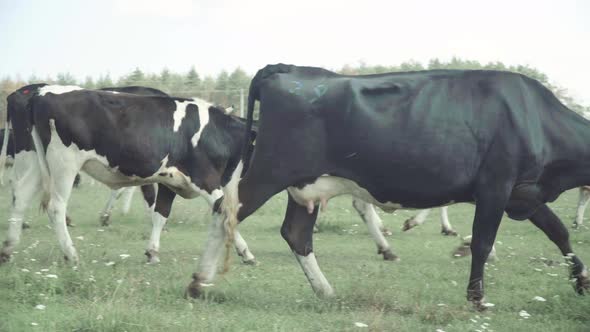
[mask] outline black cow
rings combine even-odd
[[[555,200],[564,190],[590,183],[590,123],[567,108],[542,84],[523,75],[507,72],[442,70],[358,76],[339,75],[324,69],[279,64],[266,66],[256,74],[251,83],[248,102],[248,126],[252,123],[254,102],[261,101],[256,148],[245,147],[243,160],[248,160],[253,150],[252,161],[246,165],[237,161],[231,180],[224,189],[223,212],[227,214],[226,227],[230,231],[237,221],[244,220],[275,194],[285,189],[289,192],[288,205],[281,233],[293,251],[315,292],[320,295],[332,295],[334,291],[318,267],[313,251],[312,238],[318,203],[342,194],[351,194],[389,211],[401,208],[425,208],[470,201],[476,205],[473,231],[471,272],[466,297],[479,309],[484,309],[483,273],[485,260],[492,247],[503,213],[516,220],[529,219],[553,241],[572,265],[572,277],[576,279],[575,290],[582,294],[590,285],[586,268],[570,247],[568,231],[546,203]],[[211,267],[202,266],[187,290],[193,296],[199,295],[199,283],[208,282],[215,272]],[[205,251],[206,256],[221,251],[222,247],[211,240]],[[211,230],[210,237],[217,238],[224,233],[219,227]]]

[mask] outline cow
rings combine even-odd
[[[292,250],[314,291],[318,296],[333,296],[334,290],[321,271],[313,251],[313,228],[317,215],[317,205],[339,195],[350,194],[388,211],[404,208],[427,208],[465,202],[476,205],[470,249],[472,253],[471,270],[467,287],[467,299],[479,310],[485,310],[484,291],[484,264],[490,252],[504,211],[514,220],[529,220],[553,241],[570,264],[576,292],[583,294],[590,286],[587,269],[572,249],[567,229],[546,204],[556,199],[564,191],[590,182],[590,123],[566,107],[545,87],[537,81],[520,74],[495,71],[438,70],[358,76],[340,75],[321,68],[276,64],[260,69],[250,83],[247,124],[251,126],[255,101],[260,103],[256,147],[244,146],[242,158],[227,166],[230,179],[223,188],[224,196],[218,210],[225,222],[212,228],[202,257],[205,262],[217,261],[223,253],[224,243],[231,242],[232,229],[278,192],[288,189],[288,204],[281,234]],[[187,296],[200,296],[202,283],[212,282],[217,266],[201,262],[187,289]]]
[[[77,87],[48,86],[44,84],[26,86],[18,90],[9,97],[9,122],[12,122],[14,128],[30,128],[23,131],[22,139],[17,140],[17,148],[22,147],[16,158],[20,165],[21,174],[16,174],[13,186],[14,198],[13,207],[9,221],[9,227],[8,236],[0,253],[0,263],[9,260],[12,250],[18,243],[20,239],[20,227],[25,209],[41,187],[41,178],[39,164],[36,153],[33,148],[30,134],[32,126],[29,111],[25,112],[23,104],[27,104],[32,96],[39,95],[41,90],[46,94],[54,95],[73,90],[81,90]],[[152,213],[152,234],[146,253],[149,263],[159,262],[158,254],[160,233],[166,219],[161,215],[170,203],[165,200],[171,200],[171,194],[162,197],[159,209]],[[162,96],[168,96],[159,90],[141,87],[123,87],[121,88],[106,88],[112,96],[116,96],[120,93],[127,96],[129,93]],[[156,204],[155,190],[151,184],[142,186],[142,192],[146,201],[151,210],[154,210]],[[246,263],[255,262],[254,257],[249,251],[245,242],[238,234],[237,238],[243,242],[237,248]],[[62,228],[60,223],[55,223],[60,242],[63,247],[70,243],[69,236]],[[76,259],[75,251],[66,252],[66,257]],[[146,130],[146,123],[141,123],[144,127],[139,129]],[[225,152],[221,151],[217,154]]]
[[[158,96],[142,96],[134,94],[86,90],[76,87],[47,86],[39,89],[29,103],[33,126],[32,135],[41,171],[44,194],[42,201],[53,224],[66,259],[76,263],[78,256],[64,223],[67,200],[71,191],[67,184],[71,182],[74,174],[81,170],[113,189],[130,186],[158,183],[158,192],[152,216],[154,227],[163,226],[170,212],[172,201],[177,194],[185,198],[203,196],[212,207],[222,194],[223,171],[228,160],[233,156],[240,157],[239,151],[244,137],[245,123],[238,118],[228,115],[220,108],[199,100]],[[237,249],[246,259],[253,257],[240,235],[236,231]],[[159,236],[158,232],[152,232],[150,243],[157,252]],[[152,254],[148,246],[148,257]]]

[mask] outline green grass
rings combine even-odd
[[[131,213],[127,217],[115,210],[111,228],[98,227],[98,213],[108,196],[108,190],[101,185],[91,186],[86,181],[81,189],[75,190],[70,203],[69,214],[77,225],[70,230],[82,262],[77,271],[65,264],[53,231],[48,226],[47,217],[34,206],[30,211],[32,228],[24,231],[22,241],[12,261],[0,267],[0,331],[437,331],[590,331],[590,298],[575,296],[558,250],[541,232],[528,222],[517,222],[506,219],[500,229],[497,246],[499,261],[488,265],[486,271],[487,300],[496,306],[483,313],[474,312],[465,300],[465,289],[471,259],[452,259],[450,254],[460,240],[439,235],[438,212],[430,214],[427,224],[406,233],[400,233],[401,224],[414,212],[402,211],[392,215],[380,214],[394,235],[387,238],[402,261],[394,263],[382,261],[365,227],[352,208],[349,197],[331,200],[327,213],[320,217],[321,232],[315,235],[315,251],[322,268],[337,293],[335,299],[321,300],[315,297],[307,281],[279,231],[286,205],[286,196],[282,194],[274,198],[239,228],[260,263],[256,266],[244,266],[234,256],[231,271],[219,279],[205,300],[184,300],[183,293],[197,264],[206,235],[210,214],[204,200],[177,200],[161,244],[161,264],[153,266],[146,265],[143,253],[149,229],[140,197],[136,195]],[[452,225],[463,235],[469,234],[473,215],[473,206],[462,204],[449,209]],[[577,192],[572,191],[563,195],[552,207],[570,228],[575,210]],[[580,257],[590,263],[590,229],[570,232],[573,245]],[[0,220],[7,220],[10,201],[9,187],[0,188]],[[0,228],[0,239],[5,239],[7,226],[5,221]],[[520,310],[525,310],[532,316],[526,320],[519,317]],[[534,296],[546,298],[546,302],[533,301]],[[355,322],[366,323],[368,328],[356,327]],[[57,279],[46,278],[47,273],[58,275]],[[39,304],[47,306],[44,310],[34,309]],[[123,260],[120,254],[130,254]]]

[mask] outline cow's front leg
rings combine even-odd
[[[484,298],[484,265],[488,256],[491,252],[510,192],[507,186],[483,186],[483,188],[476,197],[476,207],[472,233],[471,251],[472,255],[471,270],[467,291],[467,299],[472,302],[476,310],[481,311],[486,309]]]
[[[441,234],[449,236],[457,236],[458,234],[457,232],[453,230],[448,217],[448,206],[443,206],[445,207],[441,207],[440,211],[441,225]]]
[[[285,218],[281,230],[281,234],[288,243],[314,291],[320,297],[329,297],[334,295],[334,290],[320,269],[313,251],[313,228],[317,217],[318,211],[317,206],[311,214],[306,207],[297,204],[290,194]]]
[[[430,209],[423,209],[416,215],[406,220],[402,228],[402,231],[407,231],[417,226],[422,225],[425,221],[430,212]]]
[[[159,263],[160,261],[159,257],[160,241],[161,232],[166,223],[171,211],[172,204],[176,195],[176,194],[167,187],[163,185],[159,185],[158,192],[154,209],[151,213],[152,225],[152,229],[150,239],[145,254],[148,260],[148,263]]]
[[[247,244],[237,229],[234,230],[234,235],[235,247],[237,254],[241,257],[244,264],[250,265],[254,265],[258,264],[254,256],[249,249]]]

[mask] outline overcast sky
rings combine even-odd
[[[173,71],[186,72],[193,64],[201,74],[215,74],[223,69],[232,70],[239,66],[251,73],[269,63],[279,62],[335,68],[364,61],[369,64],[395,65],[411,59],[425,62],[436,57],[447,61],[453,56],[482,62],[501,61],[507,64],[528,64],[546,73],[553,82],[568,89],[574,97],[590,106],[590,0],[526,0],[391,1],[300,0],[296,1],[257,0],[162,0],[38,1],[22,0],[16,1],[0,0],[0,77],[19,74],[24,80],[32,74],[42,77],[68,71],[79,78],[109,73],[115,78],[138,67],[147,72],[159,72],[164,66]]]

